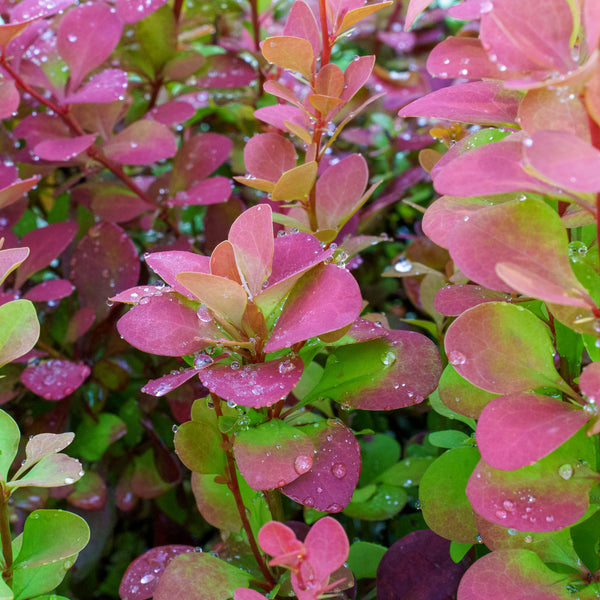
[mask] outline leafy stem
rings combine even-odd
[[[230,438],[228,434],[221,432],[227,463],[227,473],[228,485],[234,497],[239,515],[244,529],[247,535],[248,541],[256,561],[271,590],[275,585],[275,581],[258,546],[249,521],[239,485],[235,461],[232,451],[232,447]],[[215,394],[211,393],[211,397],[217,418],[223,416],[221,408],[221,398]]]
[[[0,481],[0,539],[2,547],[3,566],[2,577],[9,587],[12,585],[12,567],[13,563],[12,544],[8,511],[8,503],[10,496],[10,491],[8,490],[4,481]]]

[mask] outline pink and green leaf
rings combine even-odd
[[[19,299],[0,305],[0,367],[19,358],[27,353],[34,347],[38,340],[40,331],[40,327],[34,306],[29,300]]]

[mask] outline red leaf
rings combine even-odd
[[[581,392],[586,396],[590,403],[595,403],[600,402],[600,362],[594,362],[584,367],[580,376],[579,385]]]
[[[406,15],[405,26],[406,30],[410,29],[419,15],[431,4],[433,0],[410,0],[407,11]]]
[[[206,75],[201,75],[197,78],[196,85],[199,88],[227,88],[244,87],[250,85],[257,77],[254,67],[234,53],[226,53],[213,55],[207,58],[204,64],[202,71]]]
[[[80,299],[83,305],[93,307],[98,318],[102,318],[109,312],[110,308],[107,304],[108,298],[136,284],[139,278],[140,270],[140,264],[136,248],[131,240],[121,227],[115,224],[103,222],[91,227],[86,235],[80,241],[71,260],[71,271],[69,277],[78,289]]]
[[[311,426],[304,430],[313,440],[317,452],[313,458],[312,469],[281,489],[284,494],[297,502],[314,509],[330,512],[340,512],[347,506],[351,499],[360,474],[360,448],[352,432],[339,421],[330,420],[322,423],[317,427]]]
[[[113,137],[104,145],[104,152],[110,158],[122,164],[143,165],[175,156],[177,149],[176,141],[170,130],[164,125],[156,121],[146,119],[135,122]]]
[[[256,408],[269,406],[286,397],[295,386],[300,378],[303,370],[303,361],[299,358],[282,357],[282,358],[263,363],[259,363],[236,368],[224,365],[218,365],[201,371],[199,375],[202,382],[210,391],[225,399],[241,405]]]
[[[122,337],[133,346],[145,352],[169,356],[181,356],[194,353],[203,348],[207,343],[201,337],[221,337],[212,321],[207,323],[199,319],[194,309],[183,305],[174,298],[172,294],[165,294],[160,296],[149,297],[135,306],[118,321],[117,328]]]
[[[51,359],[51,360],[26,368],[21,377],[23,384],[30,390],[48,400],[59,400],[73,393],[89,376],[90,370],[87,365],[79,364],[66,360]]]
[[[68,324],[64,339],[66,343],[72,343],[87,332],[92,325],[95,319],[95,315],[94,310],[90,307],[84,307],[75,312]]]
[[[46,140],[36,145],[33,150],[41,159],[52,161],[67,161],[72,159],[89,148],[94,142],[97,136],[96,134],[91,134],[87,135],[70,138],[59,138]]]
[[[300,341],[339,329],[352,323],[358,316],[362,308],[362,297],[355,279],[349,272],[334,265],[322,265],[314,268],[302,277],[291,292],[265,346],[265,351],[272,352],[292,345]]]
[[[272,133],[266,133],[253,136],[244,147],[244,160],[246,168],[252,177],[277,182],[283,173],[295,167],[297,155],[293,145],[288,139],[280,135]]]
[[[23,0],[14,7],[10,12],[12,22],[31,20],[56,14],[64,10],[74,3],[75,0],[56,0],[49,2],[42,0]],[[6,27],[14,27],[15,23],[11,23]]]
[[[150,381],[143,386],[141,390],[144,393],[159,397],[160,397],[172,391],[184,383],[192,378],[197,374],[197,370],[192,368],[179,371],[174,371],[157,379]]]
[[[39,180],[39,176],[35,176],[24,180],[18,180],[0,190],[0,210],[14,203],[30,190],[36,187]]]
[[[6,249],[0,250],[0,284],[4,281],[7,276],[26,260],[30,252],[29,248],[10,248]]]
[[[147,113],[147,118],[150,118],[168,126],[176,125],[193,117],[195,113],[195,111],[191,104],[187,102],[172,100],[155,107]]]
[[[153,548],[140,556],[129,565],[121,581],[119,588],[119,596],[124,600],[147,600],[153,596],[160,577],[172,559],[180,554],[194,551],[193,547],[182,545],[168,545]]]
[[[216,176],[205,180],[198,183],[187,190],[177,192],[175,198],[170,198],[167,205],[172,206],[205,205],[215,204],[227,201],[231,194],[232,190],[232,186],[231,182],[228,178],[220,176]]]
[[[30,247],[30,254],[17,273],[15,284],[15,288],[19,288],[29,277],[38,271],[46,267],[56,258],[61,254],[74,238],[78,228],[77,224],[72,222],[61,222],[52,224],[42,228],[35,229],[24,235],[20,242],[21,246]]]
[[[510,295],[501,293],[481,286],[465,284],[442,287],[436,294],[434,301],[434,309],[441,314],[451,316],[457,316],[461,314],[466,310],[485,302],[500,301],[506,301],[510,299]]]
[[[347,101],[351,99],[363,86],[367,81],[371,75],[375,61],[375,56],[369,55],[361,57],[355,57],[352,62],[348,65],[344,73],[345,81],[345,85],[344,90],[341,96],[342,100]]]
[[[160,276],[167,284],[171,286],[180,293],[191,299],[196,297],[178,282],[177,275],[182,272],[189,272],[210,273],[210,260],[208,257],[195,254],[185,251],[171,250],[144,255],[147,265]]]
[[[106,3],[90,3],[80,5],[72,9],[61,19],[57,34],[57,47],[60,54],[69,67],[70,71],[70,90],[76,90],[86,74],[103,63],[110,55],[118,43],[121,36],[123,26],[121,21]]]
[[[62,279],[53,279],[42,282],[30,289],[23,297],[35,302],[46,302],[60,299],[69,296],[75,288],[69,281]]]
[[[482,457],[491,467],[504,470],[513,470],[535,462],[550,453],[571,437],[588,421],[589,417],[583,410],[578,409],[567,403],[538,394],[522,393],[513,393],[492,400],[483,410],[478,421],[476,433],[478,446]]]

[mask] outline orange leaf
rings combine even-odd
[[[336,33],[337,36],[344,31],[352,27],[361,20],[373,13],[381,9],[389,6],[394,3],[391,1],[376,4],[364,6],[350,11],[345,14],[343,18],[342,23]]]
[[[318,164],[314,160],[289,170],[284,173],[276,184],[272,194],[273,201],[282,201],[287,202],[306,198],[310,192],[316,179]]]
[[[344,73],[335,63],[329,63],[319,70],[315,78],[315,82],[314,91],[318,94],[339,98],[343,92],[345,79]]]
[[[306,39],[290,36],[274,36],[266,39],[261,45],[262,53],[266,60],[282,68],[297,72],[303,75],[308,80],[312,79],[313,69],[315,58],[312,46]]]

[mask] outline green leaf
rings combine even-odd
[[[388,435],[380,433],[377,433],[367,438],[362,438],[358,440],[361,448],[361,473],[359,481],[359,487],[363,487],[375,480],[378,476],[397,463],[400,457],[400,445],[394,438]]]
[[[22,473],[26,471],[46,456],[60,452],[73,441],[74,435],[71,431],[61,434],[45,433],[36,435],[29,439],[26,446],[26,458],[15,475],[15,479]]]
[[[123,420],[116,415],[111,413],[101,413],[96,420],[89,416],[85,416],[84,419],[77,429],[75,439],[71,447],[70,452],[88,461],[96,461],[100,459],[111,444],[122,437],[126,432],[126,426]]]
[[[407,492],[402,488],[396,486],[385,484],[377,485],[375,493],[363,502],[358,502],[353,499],[344,510],[343,513],[348,517],[374,521],[389,519],[399,513],[407,502],[408,498]],[[360,489],[359,493],[358,497],[360,498]]]
[[[433,445],[442,448],[456,448],[464,446],[471,438],[462,431],[454,430],[445,430],[443,431],[437,431],[429,434],[429,442]]]
[[[423,516],[428,526],[437,534],[448,539],[462,543],[475,543],[478,532],[473,517],[470,503],[466,495],[466,486],[472,472],[479,460],[479,452],[474,448],[463,447],[450,450],[438,457],[423,476],[419,489],[419,496]]]
[[[377,568],[383,556],[387,550],[387,548],[378,544],[363,541],[359,541],[351,544],[347,564],[357,579],[368,578],[375,578],[377,573]]]
[[[36,312],[33,303],[28,300],[22,299],[9,302],[0,306],[0,367],[24,355],[33,348],[38,339],[40,330]]]
[[[583,522],[570,528],[571,536],[575,550],[587,568],[592,572],[596,572],[600,565],[600,561],[598,556],[600,541],[600,511],[596,511],[592,516]]]
[[[71,484],[78,480],[83,474],[81,463],[77,460],[64,454],[52,454],[44,457],[36,464],[31,469],[26,475],[8,483],[8,488],[14,488],[28,486],[53,487],[67,485]]]
[[[406,458],[392,466],[376,478],[377,482],[388,484],[399,487],[411,487],[419,484],[424,474],[435,459],[430,456],[416,456]]]
[[[14,596],[13,592],[10,588],[6,583],[3,578],[0,577],[0,600],[13,600]]]
[[[20,439],[20,432],[17,424],[8,413],[0,409],[0,438],[1,442],[0,449],[0,478],[6,481],[9,469],[13,462],[16,456]]]
[[[203,419],[185,422],[179,426],[174,438],[175,448],[180,459],[187,468],[196,473],[209,474],[223,473],[227,456],[220,446],[222,439],[220,434],[213,422],[214,418],[210,421]]]
[[[73,565],[77,557],[77,553],[72,556],[50,563],[28,568],[15,568],[13,574],[13,584],[14,600],[27,600],[41,594],[46,594],[56,588],[63,580],[67,572]]]
[[[468,425],[474,431],[476,427],[476,423],[474,419],[461,413],[456,412],[440,399],[442,393],[446,394],[446,390],[440,388],[431,394],[429,397],[430,404],[434,411],[444,417],[460,421]],[[491,394],[474,386],[461,377],[460,379],[471,388],[474,392],[473,396],[477,395],[482,399],[481,406],[477,406],[477,400],[474,401],[475,411],[481,412],[486,403],[498,396],[495,394]],[[444,374],[450,369],[456,374],[456,377],[460,377],[449,364],[441,378],[444,378]],[[465,412],[472,414],[473,411],[469,408]],[[462,398],[455,397],[455,400],[462,401]],[[440,380],[440,386],[443,384]],[[451,406],[455,406],[454,402]]]
[[[450,555],[454,563],[459,563],[463,559],[466,554],[474,545],[470,543],[463,543],[451,541],[450,548]]]
[[[171,600],[178,598],[189,600],[222,600],[232,597],[236,588],[249,586],[251,575],[207,553],[197,553],[193,552],[180,555],[173,559],[162,575],[153,596],[154,600]]]
[[[142,53],[151,62],[155,74],[159,72],[166,63],[175,56],[177,49],[177,25],[171,8],[165,5],[137,23],[136,36],[140,44]]]
[[[49,564],[70,557],[79,552],[86,546],[89,540],[90,532],[87,523],[77,515],[66,511],[41,509],[33,512],[26,519],[22,536],[22,545],[14,563],[14,569],[24,569]]]

